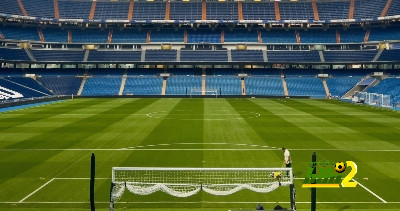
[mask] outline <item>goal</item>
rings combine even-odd
[[[382,107],[391,108],[392,106],[391,100],[391,96],[389,95],[382,94],[376,93],[360,92],[356,92],[358,93],[355,93],[353,101],[362,102],[366,104],[371,105]]]
[[[214,95],[217,99],[218,95],[218,90],[216,89],[205,89],[204,91],[201,89],[191,89],[190,94],[190,98],[192,98],[192,96],[197,95]]]
[[[295,211],[295,190],[293,182],[293,177],[292,168],[155,168],[133,167],[114,167],[112,170],[112,178],[110,198],[110,211],[114,210],[114,203],[118,201],[123,195],[126,189],[133,194],[142,195],[148,195],[160,191],[176,197],[189,197],[203,191],[213,195],[229,195],[245,189],[260,193],[268,193],[282,186],[286,186],[290,188],[290,195],[291,209]]]

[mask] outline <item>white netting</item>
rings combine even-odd
[[[188,197],[197,193],[200,191],[200,187],[198,187],[194,185],[177,185],[155,184],[141,184],[137,183],[133,184],[127,183],[126,188],[131,192],[135,194],[142,195],[148,195],[158,191],[162,191],[170,195],[178,197]]]
[[[173,196],[180,197],[188,197],[198,193],[201,190],[213,195],[229,195],[244,189],[250,190],[255,192],[264,193],[270,192],[276,189],[281,185],[288,185],[293,184],[292,172],[291,168],[262,168],[254,169],[247,168],[237,169],[231,168],[229,169],[205,168],[118,168],[113,168],[113,181],[114,187],[112,191],[112,200],[117,201],[123,194],[125,188],[134,194],[143,195],[148,195],[158,191],[161,191]],[[279,179],[273,177],[274,172],[280,172]]]
[[[370,105],[378,106],[382,107],[386,107],[391,108],[392,106],[391,100],[391,96],[389,95],[381,94],[377,93],[359,92],[357,92],[354,94],[353,101],[363,103]]]
[[[176,197],[188,197],[197,194],[201,190],[210,194],[223,196],[232,194],[245,189],[261,193],[267,193],[273,191],[279,187],[279,182],[275,182],[268,184],[243,184],[221,185],[189,185],[161,184],[152,184],[130,183],[120,183],[115,185],[115,191],[112,196],[114,201],[118,201],[122,196],[126,187],[130,192],[139,195],[149,195],[155,192],[160,191]]]
[[[191,89],[190,91],[190,95],[191,97],[195,95],[213,95],[217,98],[219,93],[218,89]]]
[[[125,190],[125,185],[123,184],[115,184],[112,190],[112,194],[111,195],[112,201],[118,201],[122,196]]]
[[[267,193],[272,191],[278,188],[279,186],[279,182],[277,181],[272,183],[266,184],[245,184],[225,185],[209,185],[203,186],[203,191],[213,195],[229,195],[244,189],[250,190],[256,192],[263,193]]]

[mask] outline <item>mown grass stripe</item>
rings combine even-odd
[[[3,121],[0,121],[0,132],[4,131],[7,129],[19,126],[24,124],[27,122],[37,121],[51,117],[57,114],[61,114],[68,110],[70,110],[73,105],[83,108],[87,106],[84,102],[80,102],[80,100],[75,100],[73,101],[68,101],[58,104],[52,104],[45,106],[37,108],[32,108],[21,110],[11,111],[13,112],[0,113],[0,119]],[[14,114],[22,114],[17,116],[7,115],[11,113]],[[94,105],[91,101],[89,104]],[[4,119],[3,116],[8,116]]]
[[[318,106],[308,103],[295,100],[292,100],[290,104],[287,105],[307,113],[310,113],[320,118],[325,119],[334,123],[351,129],[359,132],[366,135],[374,138],[378,140],[384,141],[400,146],[400,142],[398,138],[400,135],[400,131],[399,129],[372,121],[360,118],[359,116],[353,116],[349,114],[332,110],[324,107],[327,105],[323,103],[326,101],[322,101]]]
[[[96,115],[73,122],[68,125],[61,127],[49,132],[27,140],[15,144],[10,148],[20,148],[45,146],[46,147],[55,147],[63,149],[71,148],[73,146],[84,140],[96,132],[103,132],[102,130],[106,128],[115,121],[123,119],[126,115],[124,112],[128,109],[130,110],[135,109],[139,109],[140,107],[144,107],[156,101],[156,99],[141,99],[122,104],[115,104],[111,108],[101,112]],[[9,163],[9,165],[4,165],[0,166],[0,172],[5,172],[0,179],[0,185],[7,181],[7,179],[14,178],[21,174],[53,157],[62,152],[63,151],[51,151],[43,154],[42,153],[40,158],[28,163]],[[94,125],[96,128],[91,130],[85,127],[90,124]],[[71,129],[76,128],[75,132],[79,130],[85,131],[85,133],[74,133]],[[105,120],[102,115],[113,114],[113,118],[109,118],[112,116],[107,116]],[[12,171],[7,171],[11,167],[15,169]],[[27,191],[23,187],[21,191]],[[23,156],[23,154],[18,154],[19,156]],[[112,119],[113,121],[106,121]],[[64,131],[70,131],[67,133]]]

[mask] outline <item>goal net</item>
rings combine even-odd
[[[381,94],[377,93],[360,92],[356,92],[358,93],[355,93],[353,101],[354,100],[356,100],[358,102],[362,102],[369,105],[375,105],[375,106],[391,108],[392,107],[390,95]]]
[[[126,190],[134,194],[143,195],[148,195],[160,191],[176,197],[188,197],[203,191],[213,195],[229,195],[245,189],[260,193],[268,193],[282,186],[289,186],[292,208],[295,209],[295,192],[293,182],[292,168],[152,168],[130,167],[114,167],[112,170],[112,178],[110,202],[110,210],[112,210],[114,203],[120,199]]]
[[[214,95],[217,99],[218,95],[218,90],[216,89],[204,89],[206,90],[199,89],[191,89],[190,94],[191,99],[193,97],[191,96],[198,95]]]

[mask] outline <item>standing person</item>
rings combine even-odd
[[[286,166],[286,168],[291,168],[291,165],[292,161],[291,156],[289,150],[284,147],[282,147],[282,151],[284,152],[284,163]],[[287,176],[289,176],[288,174]]]

